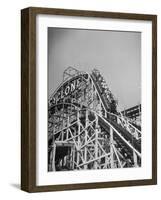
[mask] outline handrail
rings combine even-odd
[[[141,131],[139,130],[135,127],[127,120],[122,116],[122,118],[115,114],[107,111],[105,107],[104,108],[107,114],[113,115],[118,118],[123,120],[127,123],[137,132],[141,135]],[[92,75],[89,75],[91,78],[94,84],[96,84],[92,77],[90,76]],[[99,94],[99,98],[100,98],[103,105],[105,104],[102,102],[102,99]],[[137,138],[135,139],[140,139],[137,135],[133,137]],[[128,129],[128,131],[132,134],[131,132],[132,131]],[[123,127],[125,127],[127,129],[124,125]],[[121,112],[120,113],[121,115]]]
[[[123,127],[127,129],[127,127],[125,126],[127,123],[133,130],[134,128],[134,134],[136,132],[139,134],[137,135],[133,135],[131,132],[131,130],[129,130],[130,128],[128,130],[137,140],[141,138],[142,137],[137,136],[140,135],[141,135],[141,131],[138,129],[133,125],[129,122],[129,120],[124,118],[123,115],[121,118],[120,116],[113,113],[107,112],[109,115],[112,115],[116,117],[117,119],[117,123],[119,118],[120,121],[122,126]],[[126,124],[124,125],[121,120],[123,120],[125,123]]]
[[[86,111],[87,110],[93,113],[97,116],[107,124],[108,124],[110,128],[112,128],[115,133],[130,147],[141,159],[141,154],[126,140],[118,131],[114,126],[109,123],[111,122],[109,122],[95,111],[87,107],[84,109],[80,109],[79,107],[75,106],[75,107],[79,109],[77,109],[78,113],[80,111]],[[58,105],[62,104],[66,104],[67,103],[61,103]],[[67,104],[70,105],[68,102]]]

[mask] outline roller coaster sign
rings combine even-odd
[[[79,77],[71,81],[67,82],[67,84],[63,85],[53,97],[51,98],[52,104],[57,104],[60,100],[65,98],[66,97],[70,95],[80,87],[82,81],[81,78],[80,79]]]

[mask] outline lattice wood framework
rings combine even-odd
[[[111,92],[102,78],[98,70],[94,70],[91,74],[81,72],[71,67],[65,70],[64,75],[64,81],[51,96],[49,100],[48,143],[48,167],[49,171],[70,170],[97,169],[119,168],[128,167],[137,167],[141,166],[141,132],[130,123],[128,119],[123,117],[117,110],[117,104]]]

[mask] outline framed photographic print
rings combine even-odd
[[[30,7],[21,11],[21,94],[21,168],[21,189],[30,192],[84,189],[131,186],[157,184],[157,19],[157,15],[103,12]]]

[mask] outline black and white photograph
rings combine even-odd
[[[104,188],[146,185],[157,185],[157,42],[157,16],[148,14],[93,11],[49,8],[31,8],[22,9],[22,79],[22,106],[21,157],[22,163],[21,167],[22,189],[31,192]]]
[[[61,171],[91,170],[123,168],[138,168],[142,166],[142,151],[141,112],[142,108],[141,101],[141,32],[101,30],[48,27],[48,53],[48,116],[48,172]]]

